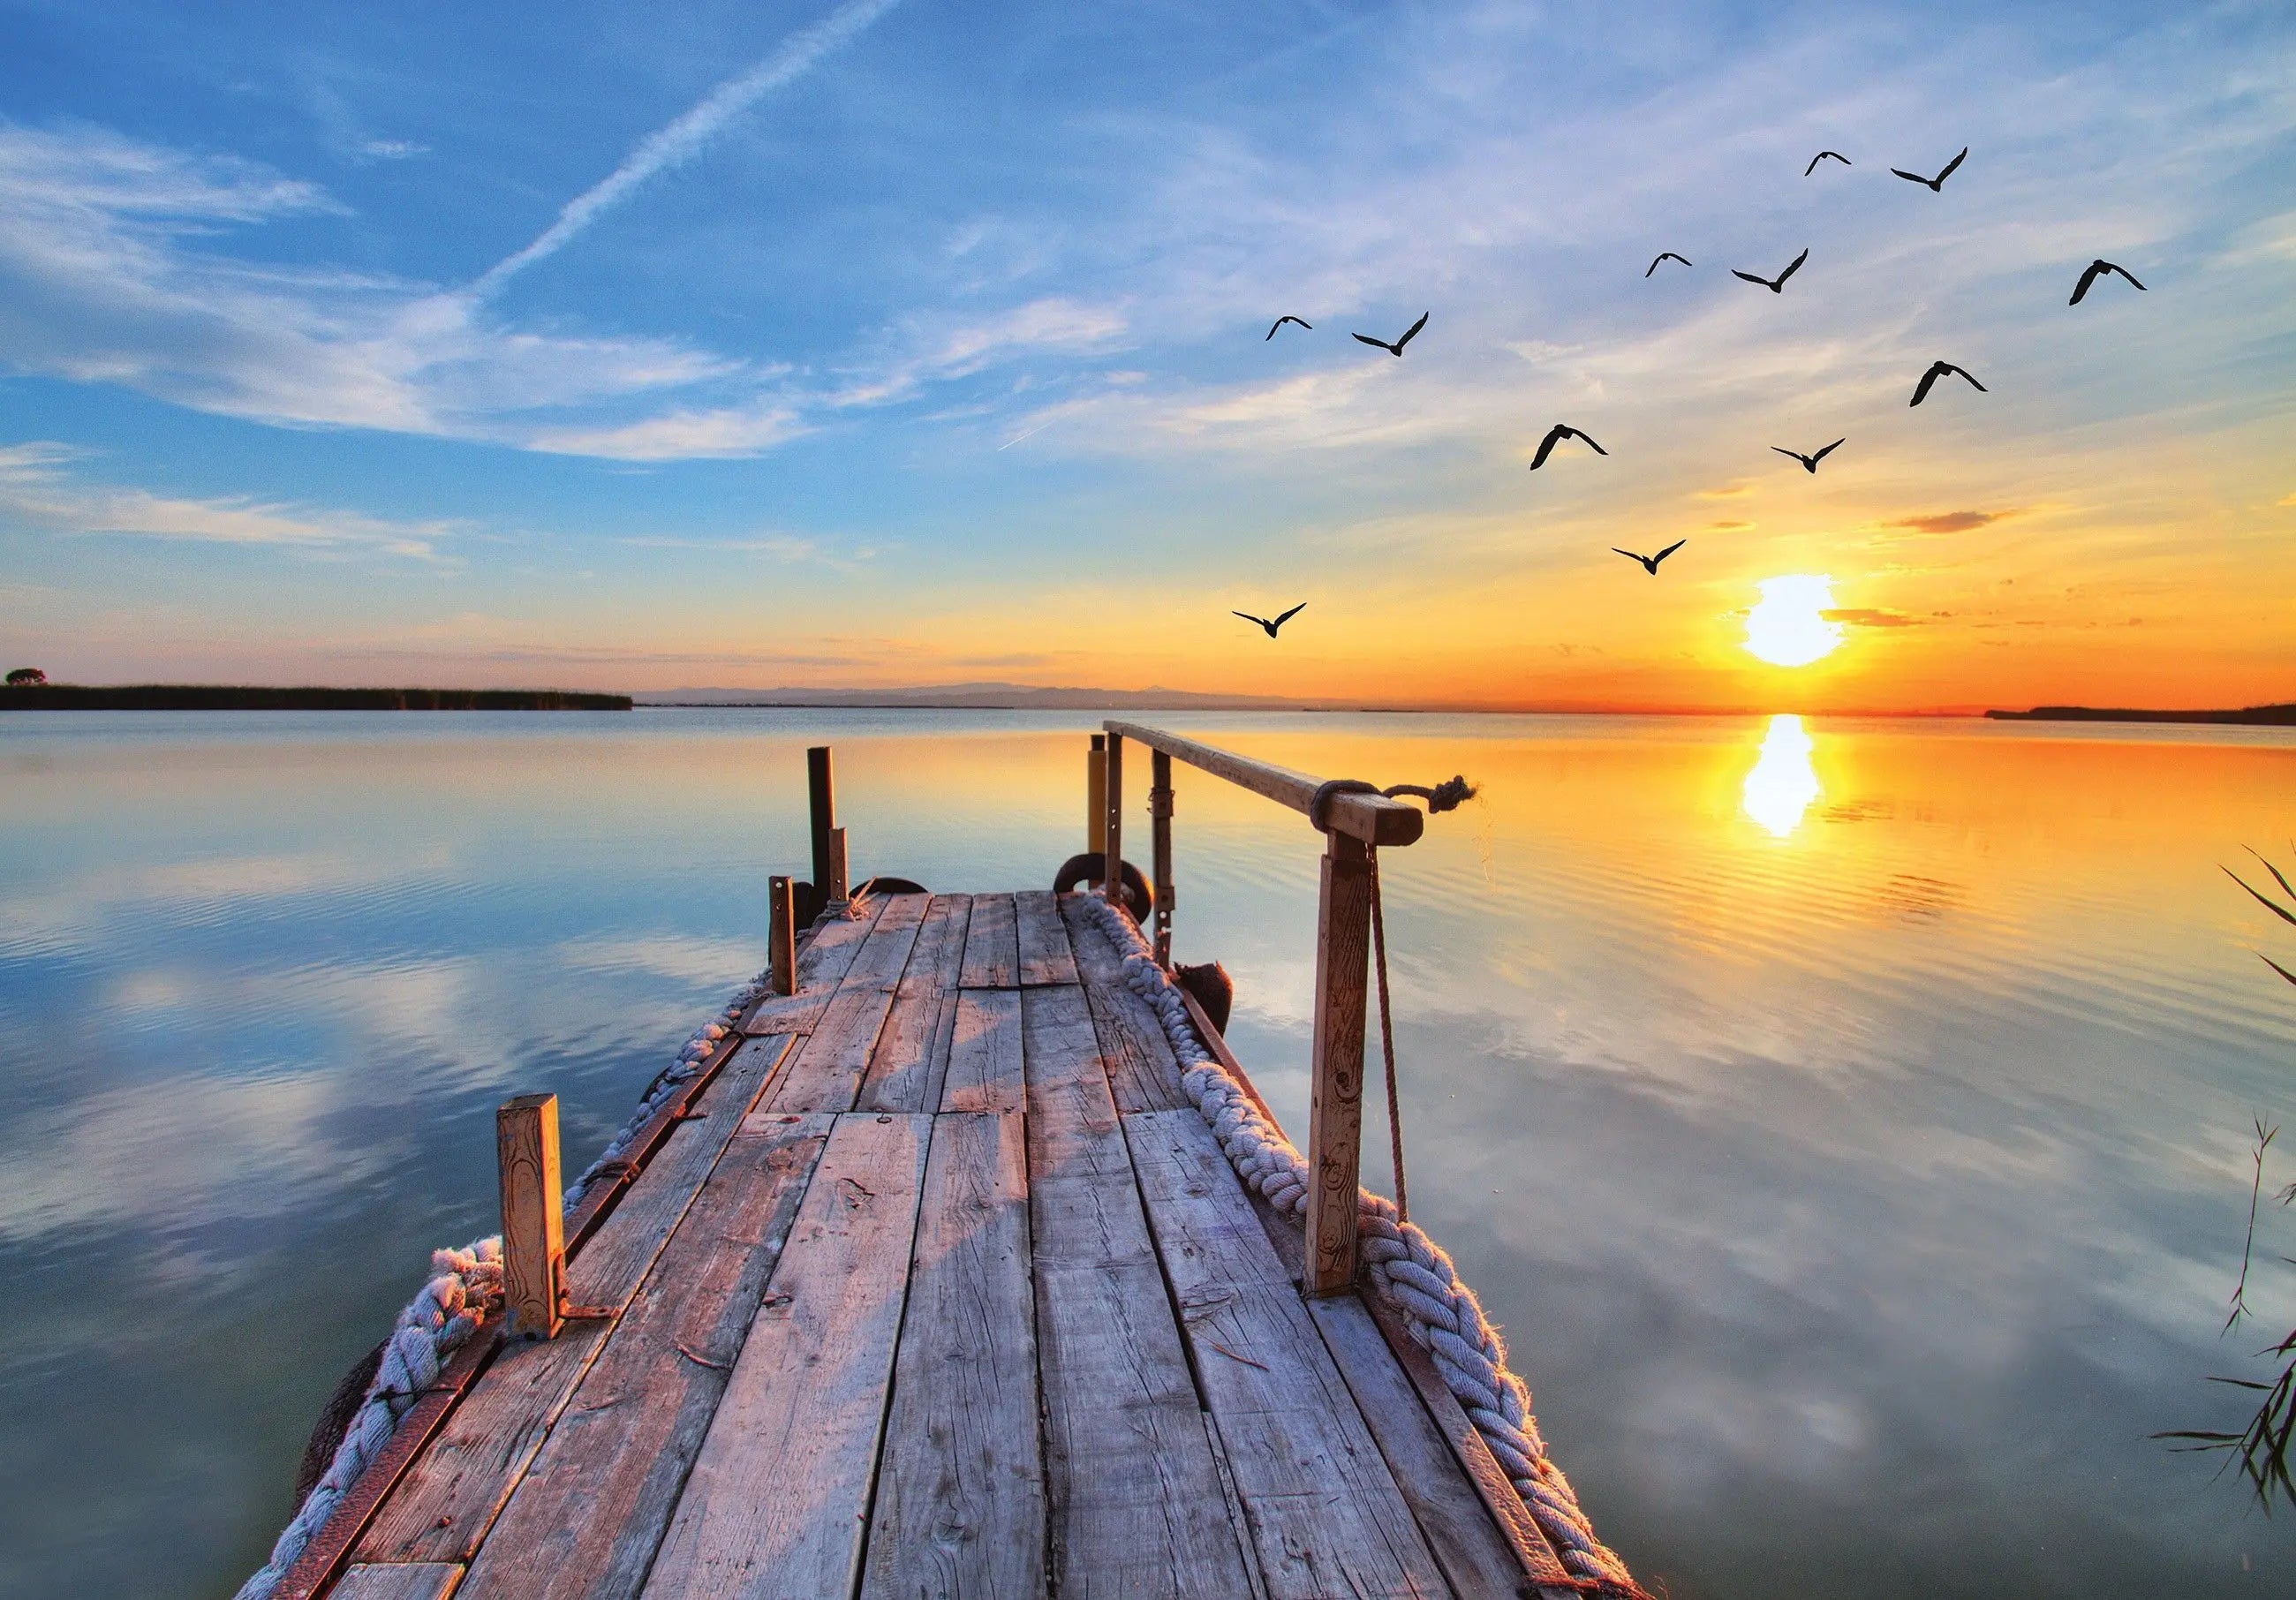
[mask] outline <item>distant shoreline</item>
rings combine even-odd
[[[594,710],[628,711],[635,703],[629,695],[547,690],[472,690],[468,689],[293,687],[193,685],[91,685],[45,684],[0,687],[0,710],[373,710],[394,711],[517,710],[525,711]]]
[[[2074,706],[2043,706],[2022,711],[1995,710],[1985,712],[1988,718],[2011,720],[2091,721],[2259,726],[2296,726],[2296,702],[2225,710],[2158,710],[2120,708],[2095,708]]]

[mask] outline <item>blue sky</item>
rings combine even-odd
[[[2296,697],[2296,477],[2288,444],[2296,346],[2296,21],[2285,7],[967,6],[856,3],[609,8],[0,5],[0,651],[86,682],[154,677],[662,685],[1013,679],[1502,703],[1918,705],[2203,688],[2237,698]],[[1852,643],[1819,671],[1787,681],[1734,647],[1762,578],[1828,573]],[[1941,355],[1986,376],[1992,393],[1904,406],[1914,376]],[[1613,452],[1522,469],[1554,420],[1577,422]],[[2063,306],[2079,267],[2102,253],[2150,285]],[[1279,653],[1226,613],[1309,600]],[[1731,280],[1728,267],[1775,271],[1807,245],[1811,263],[1780,298]],[[1660,586],[1608,552],[1690,537]],[[1766,449],[1853,439],[1815,480]],[[1430,327],[1399,364],[1346,333],[1394,335],[1425,310]],[[1936,196],[1887,172],[1935,168],[1967,144],[1970,161]],[[1642,276],[1661,248],[1697,264]],[[1857,163],[1801,173],[1821,146]],[[1279,311],[1316,324],[1261,338]]]

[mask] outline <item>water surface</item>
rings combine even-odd
[[[1162,719],[1307,771],[1398,781],[1468,773],[1485,797],[1384,858],[1414,1214],[1452,1249],[1512,1340],[1550,1442],[1609,1539],[1675,1596],[2284,1594],[2296,1535],[2148,1434],[2236,1416],[2203,1376],[2237,1369],[2252,1340],[2217,1334],[2246,1215],[2248,1119],[2296,1103],[2296,1003],[2251,952],[2289,945],[2218,869],[2290,833],[2296,742],[2287,732],[1769,721],[1240,715]],[[1084,716],[655,710],[613,715],[22,714],[0,724],[0,1594],[219,1596],[263,1558],[315,1407],[418,1284],[429,1249],[492,1231],[491,1107],[511,1093],[557,1091],[570,1161],[586,1158],[695,1022],[762,963],[766,874],[806,869],[802,748],[833,742],[856,866],[956,890],[1043,885],[1082,834]],[[1226,962],[1240,989],[1232,1041],[1289,1128],[1304,1133],[1316,841],[1297,816],[1183,769],[1178,785],[1178,955]],[[2296,1273],[2273,1265],[2254,1299],[2281,1331],[2296,1322]],[[1383,1187],[1384,1128],[1372,1128],[1366,1172]],[[1146,837],[1134,762],[1134,854]]]

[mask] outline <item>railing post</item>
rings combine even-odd
[[[831,833],[836,825],[832,753],[831,747],[809,747],[808,759],[813,885],[824,902],[841,896],[841,884],[837,894],[832,894]]]
[[[564,1291],[563,1219],[557,1108],[554,1094],[519,1095],[497,1108],[497,1138],[505,1304],[518,1330],[545,1340],[555,1335],[563,1319]]]
[[[1308,1160],[1311,1177],[1305,1223],[1307,1293],[1333,1295],[1352,1289],[1357,1273],[1362,1088],[1372,887],[1370,848],[1352,836],[1331,832],[1323,862],[1318,911]]]
[[[1122,825],[1122,737],[1113,734],[1108,735],[1105,760],[1106,808],[1104,827],[1103,896],[1119,907],[1124,903],[1121,876]]]
[[[825,906],[843,906],[849,898],[849,866],[847,853],[848,830],[841,825],[829,829],[827,872],[823,884]]]
[[[769,966],[771,992],[781,997],[795,994],[797,987],[792,882],[789,876],[777,874],[769,877]]]
[[[1104,853],[1106,832],[1106,738],[1103,734],[1094,734],[1091,738],[1087,759],[1087,792],[1086,850],[1093,855]]]
[[[1152,753],[1149,808],[1152,823],[1154,956],[1160,966],[1170,966],[1171,931],[1176,896],[1173,877],[1171,822],[1174,807],[1171,758],[1160,750]]]

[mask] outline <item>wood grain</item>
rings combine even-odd
[[[1023,990],[1030,1207],[1054,1584],[1062,1596],[1188,1596],[1228,1600],[1250,1589],[1241,1543],[1226,1512],[1202,1414],[1147,1227],[1083,993],[1070,987]]]
[[[742,1596],[744,1600],[804,1600],[849,1594],[856,1580],[901,1316],[931,1118],[861,1113],[840,1116],[697,1458],[644,1590],[648,1597]]]
[[[863,1600],[905,1600],[916,1596],[1020,1600],[1046,1592],[1044,1483],[1040,1451],[1023,1120],[1017,1111],[942,1116],[934,1123],[883,1454],[873,1510],[862,1590]],[[1018,993],[996,994],[1012,1002],[1017,1046]]]
[[[892,1005],[893,994],[880,988],[840,989],[831,999],[811,1034],[799,1046],[790,1064],[760,1102],[760,1109],[771,1112],[844,1112],[852,1108],[878,1037]]]
[[[957,992],[947,1070],[939,1107],[943,1112],[1022,1111],[1025,1106],[1022,1049],[1022,991],[1016,989],[969,989]]]
[[[1353,1287],[1357,1266],[1357,1222],[1365,1013],[1373,884],[1368,850],[1358,841],[1336,833],[1329,835],[1322,868],[1317,932],[1308,1158],[1309,1178],[1305,1230],[1308,1245],[1308,1289],[1312,1293],[1336,1293]]]
[[[373,1563],[354,1565],[347,1570],[328,1593],[337,1600],[445,1600],[455,1594],[464,1569],[455,1563]]]
[[[1103,724],[1112,740],[1119,736],[1136,740],[1154,750],[1305,814],[1319,784],[1319,779],[1141,725],[1112,719]],[[1330,808],[1329,821],[1334,830],[1380,846],[1405,846],[1415,841],[1423,833],[1425,816],[1416,807],[1374,794],[1356,793],[1335,796]]]
[[[884,896],[869,933],[839,981],[839,988],[874,987],[889,990],[896,989],[911,958],[919,931],[929,910],[931,897],[922,893]]]
[[[1019,961],[1019,982],[1025,986],[1078,982],[1078,977],[1065,923],[1060,913],[1057,897],[1049,890],[1024,890],[1014,893]]]
[[[1079,895],[1065,896],[1061,908],[1070,931],[1074,956],[1085,981],[1086,998],[1118,1109],[1127,1114],[1139,1111],[1179,1109],[1188,1104],[1181,1088],[1177,1063],[1153,1009],[1125,982],[1120,956]]]
[[[932,896],[869,1063],[857,1106],[859,1110],[906,1113],[933,1111],[939,1104],[954,1034],[958,978],[971,913],[970,895]]]
[[[734,1138],[660,1257],[659,1263],[585,1377],[476,1555],[463,1593],[495,1600],[616,1600],[639,1593],[832,1125],[832,1118],[790,1116]]]
[[[1013,988],[1019,982],[1016,915],[1012,895],[976,895],[973,901],[959,982],[964,988]]]
[[[497,1108],[496,1120],[504,1294],[512,1332],[546,1339],[556,1333],[562,1322],[564,1281],[563,1213],[557,1103],[554,1094],[518,1095]]]
[[[1128,1116],[1123,1125],[1161,1261],[1180,1309],[1204,1395],[1224,1444],[1271,1597],[1420,1596],[1448,1593],[1447,1585],[1353,1398],[1210,1130],[1194,1112]]]

